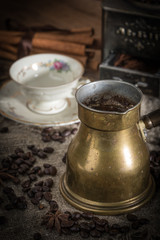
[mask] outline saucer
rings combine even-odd
[[[19,85],[14,82],[15,81],[10,80],[3,84],[0,89],[0,113],[4,116],[15,121],[26,124],[40,126],[61,126],[68,125],[79,122],[78,115],[78,106],[75,97],[71,98],[66,98],[67,102],[67,107],[62,111],[56,114],[45,115],[43,114],[39,114],[31,111],[27,106],[23,95],[21,94]]]

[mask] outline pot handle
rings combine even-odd
[[[142,119],[143,123],[144,122],[146,129],[150,129],[152,128],[160,125],[160,109],[158,109],[148,114],[143,116]]]

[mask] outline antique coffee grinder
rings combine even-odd
[[[79,131],[70,144],[67,152],[66,173],[61,177],[60,190],[65,199],[72,205],[79,209],[96,213],[102,215],[115,215],[135,210],[150,200],[154,193],[155,189],[155,183],[150,173],[149,156],[149,151],[147,147],[143,130],[146,128],[149,129],[160,124],[160,109],[157,110],[141,118],[140,113],[141,102],[143,95],[140,89],[129,83],[123,81],[111,80],[101,80],[86,84],[79,88],[76,93],[76,99],[78,103],[78,114],[81,121]],[[126,109],[120,112],[115,108],[112,110],[96,109],[87,103],[90,98],[98,99],[103,95],[107,103],[111,102],[113,98],[121,97],[123,99],[128,99],[132,104]],[[119,107],[119,101],[114,106]]]
[[[100,79],[116,79],[120,78],[124,81],[134,84],[140,88],[144,94],[160,97],[160,69],[159,65],[160,49],[160,2],[156,0],[145,1],[141,0],[116,0],[112,1],[108,0],[104,0],[102,3],[102,38],[103,44],[102,53],[103,57],[102,62],[100,65]]]

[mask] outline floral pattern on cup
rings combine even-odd
[[[41,62],[39,63],[35,63],[26,68],[27,67],[22,68],[20,72],[17,74],[19,78],[22,75],[24,77],[27,71],[30,70],[36,70],[34,71],[38,70],[38,67],[48,67],[50,71],[55,70],[58,72],[60,72],[60,73],[65,71],[66,72],[71,71],[70,65],[65,62],[66,61],[56,59],[53,61],[50,60],[46,63]]]

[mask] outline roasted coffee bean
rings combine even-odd
[[[18,165],[14,163],[12,163],[11,167],[10,165],[11,169],[17,170],[18,169]]]
[[[127,219],[132,222],[137,221],[138,217],[134,214],[130,213],[128,214],[127,215]]]
[[[146,229],[143,230],[138,232],[136,232],[131,234],[131,240],[143,240],[144,239],[145,240],[149,238],[147,238],[148,234],[148,230]]]
[[[62,162],[65,163],[66,163],[67,157],[67,155],[66,152],[62,159]]]
[[[80,230],[80,236],[83,238],[88,238],[90,234],[88,234],[90,233],[84,230]]]
[[[74,221],[70,220],[64,220],[62,221],[61,222],[61,227],[64,228],[69,228],[73,226],[74,225]]]
[[[22,182],[21,186],[24,188],[29,188],[31,184],[31,181],[29,180],[24,180],[26,181]]]
[[[72,133],[74,135],[77,131],[78,129],[77,128],[73,128],[71,131],[71,135]]]
[[[48,158],[47,157],[46,153],[41,150],[39,152],[38,150],[37,156],[42,159]]]
[[[40,169],[37,173],[39,177],[42,177],[44,174],[45,173],[41,170]]]
[[[89,228],[88,222],[80,222],[79,226],[80,226],[81,229],[89,232],[90,230],[90,226]]]
[[[75,224],[71,227],[70,228],[71,232],[76,233],[80,231],[80,228],[78,224]]]
[[[44,183],[44,181],[41,181],[37,182],[33,185],[37,186],[41,186],[42,187]]]
[[[59,141],[60,143],[64,143],[66,140],[65,136],[64,138],[63,136]]]
[[[79,212],[73,212],[72,216],[72,220],[76,221],[80,219],[81,217],[81,213]]]
[[[7,223],[7,218],[4,216],[0,216],[0,225],[3,225]]]
[[[51,166],[50,168],[49,166],[50,175],[55,176],[57,174],[57,170],[55,166]]]
[[[110,234],[108,235],[114,236],[118,234],[119,234],[119,229],[110,228],[108,233]]]
[[[129,232],[130,229],[129,226],[124,226],[120,227],[119,231],[122,233],[126,233]]]
[[[3,127],[0,129],[0,133],[8,133],[9,131],[8,127]]]
[[[52,140],[57,141],[59,141],[62,137],[60,133],[61,132],[53,132],[51,136]]]
[[[97,238],[101,237],[101,234],[98,230],[94,229],[90,231],[90,235],[93,237]]]
[[[37,180],[37,176],[34,174],[30,174],[29,177],[31,181],[36,181]]]
[[[22,191],[25,193],[29,191],[30,191],[31,188],[29,187],[27,188],[22,188]]]
[[[71,230],[68,228],[61,228],[61,232],[66,235],[70,235],[71,234]]]
[[[139,224],[144,225],[149,224],[151,222],[147,219],[145,218],[141,218],[138,220]]]
[[[71,134],[71,130],[67,129],[65,129],[65,130],[61,132],[61,136],[66,137],[70,136]]]
[[[50,188],[47,186],[42,186],[42,191],[45,192],[50,192]]]
[[[35,232],[37,233],[34,233],[33,238],[35,240],[41,240],[42,238],[41,234],[39,232]]]
[[[108,222],[106,219],[101,219],[97,217],[93,217],[93,222],[94,220],[96,224],[102,226],[104,226],[109,223]]]
[[[46,201],[48,201],[48,202],[52,200],[52,194],[49,192],[44,192],[43,195]]]
[[[54,213],[55,212],[57,211],[59,207],[56,201],[52,200],[50,202],[49,200],[50,210],[50,211]]]
[[[40,201],[42,199],[43,195],[43,193],[42,192],[38,192],[34,194],[36,195],[34,196],[36,200]]]
[[[53,182],[52,178],[47,178],[44,182],[44,186],[46,186],[50,188],[53,186]]]
[[[23,149],[18,147],[18,148],[15,149],[15,153],[17,154],[18,153],[24,153],[24,150]]]
[[[39,204],[39,200],[35,198],[31,198],[31,200],[32,204],[37,205]]]
[[[105,233],[105,227],[104,226],[96,225],[96,230],[98,230],[98,231],[103,233],[104,231]]]
[[[29,190],[27,193],[27,194],[29,198],[33,198],[35,194],[35,192],[34,194],[32,190]]]
[[[34,186],[36,187],[32,187],[32,191],[33,193],[42,192],[43,191],[43,187],[41,186]]]
[[[50,171],[49,168],[45,168],[44,171],[45,176],[46,175],[50,175]]]
[[[67,211],[63,212],[68,215],[69,215],[69,218],[67,218],[71,220],[72,219],[72,215],[71,212]]]
[[[33,145],[27,145],[27,147],[30,151],[31,150],[36,147],[34,146],[36,145],[31,144]]]
[[[52,139],[51,136],[47,135],[43,135],[45,136],[42,136],[42,141],[45,142],[51,142]]]
[[[131,225],[132,229],[136,229],[135,230],[139,229],[141,225],[139,221],[138,220],[131,223],[133,224]]]
[[[51,147],[46,147],[42,150],[46,153],[53,153],[54,151],[55,150]]]
[[[46,163],[44,164],[43,165],[44,168],[48,168],[52,166],[51,164]]]
[[[107,224],[104,226],[106,233],[109,233],[110,228],[108,224]]]
[[[93,218],[93,213],[87,212],[83,212],[81,215],[84,219],[89,220]]]
[[[69,219],[69,215],[64,213],[60,213],[58,216],[58,219],[62,221],[71,221]]]
[[[89,221],[91,222],[88,222],[88,227],[89,225],[90,229],[95,229],[96,225],[97,224],[93,221]]]
[[[35,157],[31,157],[29,160],[30,162],[34,164],[36,162],[36,158]]]

